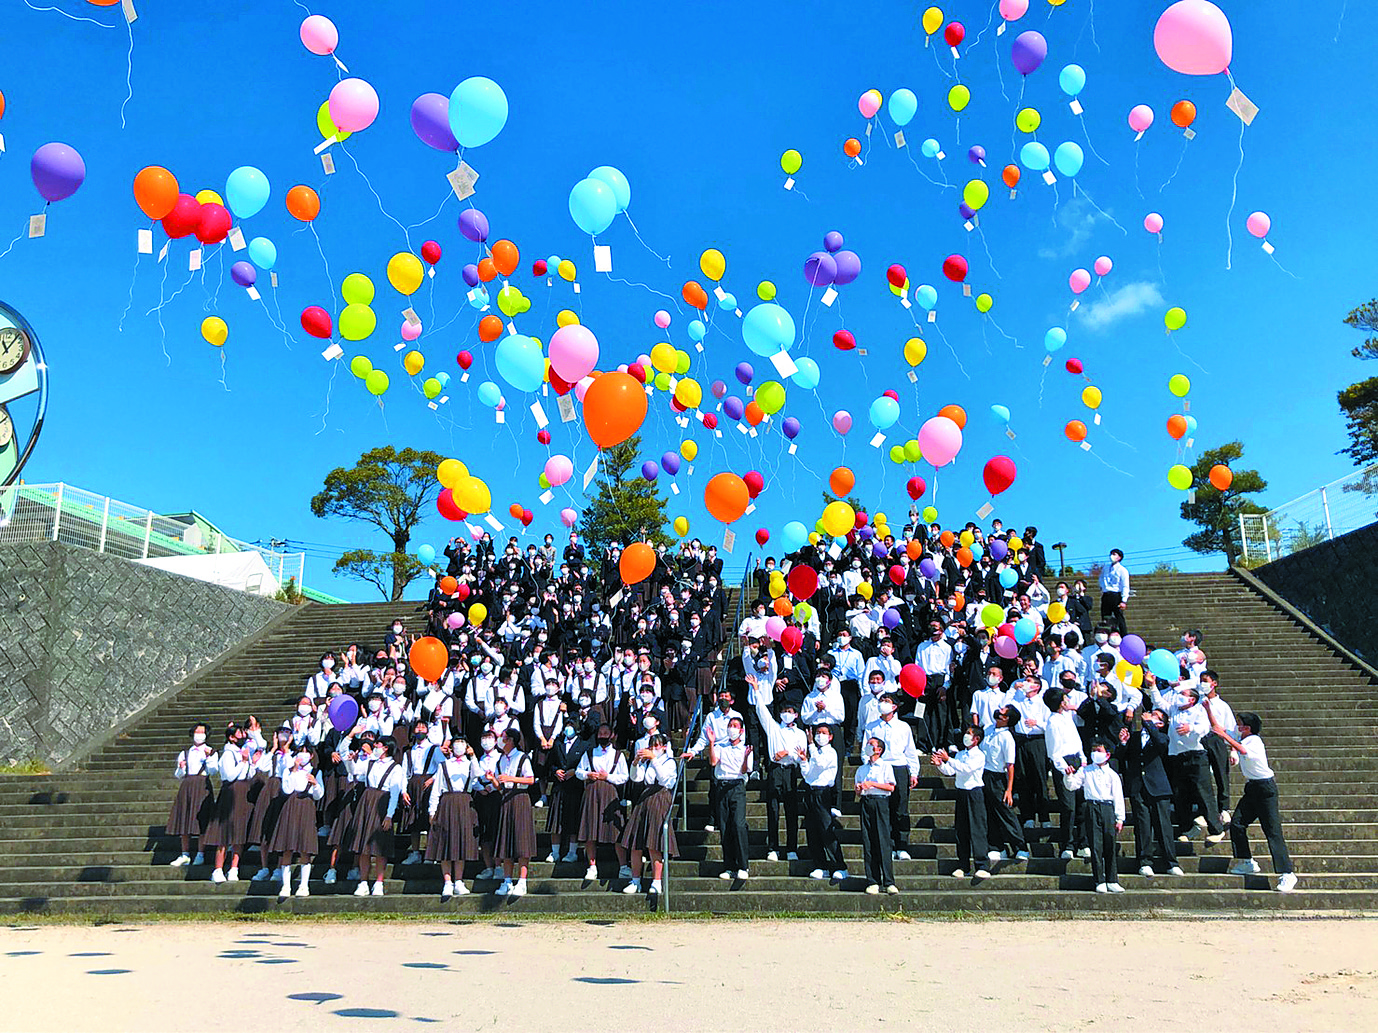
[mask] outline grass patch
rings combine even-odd
[[[52,769],[43,761],[34,758],[24,761],[12,760],[5,764],[0,766],[0,776],[12,775],[21,776],[48,775],[52,773]]]

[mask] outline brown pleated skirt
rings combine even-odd
[[[436,814],[430,825],[425,854],[427,862],[465,862],[478,860],[480,855],[477,828],[477,820],[470,794],[466,792],[454,791],[442,794]]]
[[[664,848],[664,829],[673,801],[672,793],[662,786],[657,786],[645,792],[631,810],[626,826],[621,835],[620,844],[625,848],[645,851],[654,849],[658,852]],[[677,852],[677,844],[672,821],[669,830],[669,852],[665,857],[673,857]]]
[[[215,812],[215,801],[208,776],[203,774],[185,776],[181,781],[167,820],[166,830],[169,835],[202,836]]]
[[[339,813],[343,799],[347,796],[352,784],[343,772],[323,774],[319,776],[323,782],[323,795],[320,805],[325,824],[333,824]]]
[[[271,840],[275,824],[283,803],[280,778],[274,776],[267,779],[259,790],[253,806],[248,832],[248,842],[263,847]]]
[[[622,808],[617,787],[605,780],[589,780],[584,783],[585,788],[582,803],[577,838],[578,842],[617,843],[623,831],[625,814]]]
[[[536,842],[533,809],[528,786],[503,788],[497,818],[497,832],[494,848],[496,859],[503,861],[516,861],[533,857],[536,852]]]
[[[241,847],[247,843],[248,828],[252,813],[252,808],[248,798],[250,783],[247,779],[222,784],[217,800],[213,818],[209,821],[202,839],[202,846],[225,847]]]
[[[388,816],[387,812],[389,793],[381,789],[369,787],[364,789],[356,808],[349,841],[349,848],[360,855],[365,853],[386,856],[392,853],[394,842],[394,835],[391,829],[385,830],[382,823]]]
[[[288,863],[294,854],[310,857],[315,855],[319,847],[316,820],[316,801],[306,793],[278,794],[279,806],[268,844],[269,852],[280,853],[284,863]]]

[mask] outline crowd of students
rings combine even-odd
[[[387,865],[439,864],[445,899],[464,894],[466,864],[499,896],[523,896],[541,822],[551,842],[546,862],[586,863],[585,879],[630,893],[660,893],[666,842],[676,852],[671,812],[680,761],[706,762],[711,817],[704,829],[720,836],[725,882],[750,879],[746,796],[757,789],[766,803],[766,860],[799,859],[802,817],[812,878],[851,885],[839,837],[844,796],[854,795],[861,821],[866,893],[897,893],[893,861],[909,859],[910,792],[928,767],[954,780],[957,878],[989,879],[1002,864],[1026,861],[1034,840],[1049,837],[1064,860],[1089,862],[1097,892],[1118,893],[1117,838],[1129,817],[1140,875],[1181,875],[1176,848],[1196,835],[1220,843],[1229,827],[1237,874],[1256,874],[1246,828],[1259,820],[1282,892],[1295,887],[1258,715],[1230,710],[1195,630],[1181,637],[1176,679],[1130,671],[1119,651],[1133,594],[1118,549],[1101,574],[1098,608],[1082,580],[1045,585],[1046,559],[1035,528],[946,531],[912,516],[903,538],[811,544],[783,561],[817,572],[817,588],[806,600],[785,597],[771,557],[756,569],[749,611],[736,629],[741,655],[724,660],[726,600],[717,550],[694,541],[659,550],[654,573],[638,586],[621,585],[616,545],[590,560],[574,533],[559,556],[549,534],[541,546],[452,540],[425,609],[425,629],[394,621],[375,650],[352,645],[323,655],[289,718],[267,729],[252,717],[227,729],[220,749],[200,724],[174,766],[180,783],[166,829],[183,847],[173,865],[211,863],[211,882],[238,881],[240,861],[257,852],[256,881],[275,880],[289,897],[293,863],[300,865],[296,896],[309,896],[313,867],[324,860],[323,884],[357,879],[356,895],[382,896]],[[418,632],[439,638],[449,647],[450,666],[434,684],[417,678],[405,657]],[[981,614],[990,604],[1034,634],[1002,656]],[[1245,782],[1240,803],[1230,812],[1231,770],[1238,765]],[[477,629],[465,621],[477,602],[487,610]],[[846,757],[861,761],[845,781]]]

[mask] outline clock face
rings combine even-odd
[[[12,326],[0,328],[0,375],[12,373],[28,358],[30,350],[30,341],[22,329]]]
[[[6,408],[0,404],[0,449],[6,448],[13,441],[14,433],[14,428],[12,420]]]

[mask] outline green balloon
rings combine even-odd
[[[794,611],[795,619],[802,624],[809,621],[813,613],[812,607],[806,602],[801,602],[796,605]]]
[[[1169,331],[1174,331],[1182,329],[1186,325],[1187,319],[1187,315],[1184,309],[1180,307],[1172,307],[1165,314],[1164,320],[1166,326]]]
[[[1004,621],[1005,612],[999,605],[992,603],[987,603],[981,609],[979,617],[983,626],[989,628],[996,628]]]
[[[922,514],[924,521],[930,524],[938,520],[938,512],[934,506],[928,506],[923,510]]]
[[[1168,472],[1167,478],[1170,485],[1180,491],[1187,491],[1192,487],[1193,477],[1191,470],[1185,466],[1179,464],[1171,467]]]
[[[341,295],[347,305],[370,305],[375,295],[374,287],[371,280],[364,274],[355,272],[348,275],[343,282],[341,288]]]
[[[786,394],[783,385],[777,381],[766,381],[760,385],[755,395],[755,400],[763,412],[772,416],[782,410],[786,400]]]
[[[387,375],[384,371],[375,369],[370,372],[365,379],[365,385],[369,392],[376,396],[380,396],[388,389],[389,383],[389,379]]]
[[[903,449],[905,458],[909,463],[917,462],[922,459],[922,451],[917,439],[912,439],[904,444]]]
[[[352,358],[350,364],[351,373],[360,379],[364,379],[373,369],[371,362],[366,356],[359,355]]]
[[[340,335],[347,340],[354,341],[363,340],[372,334],[376,326],[376,316],[368,305],[363,303],[350,303],[340,314],[338,323]]]
[[[904,463],[906,458],[904,446],[896,445],[889,450],[889,457],[892,462],[896,464],[900,464]]]
[[[682,350],[676,350],[676,356],[675,375],[681,377],[688,373],[691,365],[691,359],[688,353]]]
[[[1022,108],[1016,115],[1016,126],[1020,131],[1031,134],[1036,131],[1041,123],[1041,116],[1037,110],[1030,107]]]
[[[539,487],[543,489],[550,489],[550,484],[546,475],[543,471],[538,478]]]
[[[670,385],[670,376],[662,371],[656,374],[653,383],[656,388],[663,391],[668,390]]]
[[[434,399],[441,393],[442,387],[438,379],[433,377],[427,379],[423,385],[423,393],[427,399]]]

